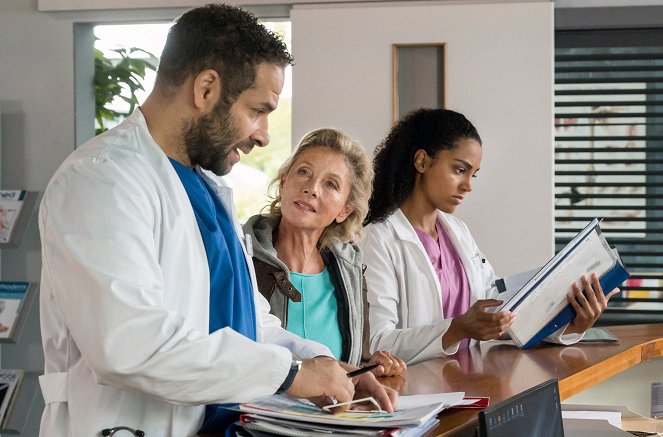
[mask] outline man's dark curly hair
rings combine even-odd
[[[434,159],[441,150],[452,150],[458,147],[458,142],[469,138],[482,143],[475,126],[461,114],[447,109],[419,109],[408,114],[393,127],[385,140],[376,147],[373,163],[375,174],[373,184],[373,190],[369,203],[369,211],[363,225],[383,221],[410,196],[414,188],[416,172],[414,164],[414,155],[417,150],[422,149]]]
[[[253,85],[255,78],[255,66],[264,62],[284,67],[293,63],[293,59],[281,37],[265,28],[251,13],[238,8],[223,4],[208,4],[191,10],[182,15],[170,29],[158,69],[155,87],[163,94],[170,95],[189,77],[207,69],[213,69],[220,75],[224,102],[230,106],[242,92]]]

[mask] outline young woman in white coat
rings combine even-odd
[[[374,162],[375,178],[362,247],[367,267],[366,276],[368,288],[370,335],[370,350],[387,350],[405,359],[408,364],[455,353],[462,342],[468,344],[468,339],[487,340],[499,338],[509,327],[515,315],[507,311],[493,313],[485,310],[500,304],[494,284],[496,276],[490,264],[478,248],[465,223],[452,215],[472,189],[472,180],[477,174],[482,160],[482,144],[477,129],[460,113],[443,109],[421,109],[409,114],[393,127],[385,141],[377,147]],[[583,288],[590,291],[586,296],[575,283],[567,298],[578,314],[572,322],[549,337],[548,341],[566,344],[577,342],[607,306],[607,301],[618,289],[605,296],[595,274],[579,278]]]

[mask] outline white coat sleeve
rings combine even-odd
[[[457,352],[458,344],[445,352],[442,348],[441,338],[450,325],[450,320],[443,319],[433,324],[405,328],[401,327],[404,323],[401,319],[401,315],[407,311],[407,290],[403,290],[404,278],[399,278],[396,272],[395,264],[400,262],[397,258],[397,254],[384,243],[387,239],[367,229],[361,245],[364,256],[364,261],[367,267],[365,274],[368,291],[370,334],[370,353],[380,350],[386,350],[401,357],[408,365]]]
[[[107,159],[87,157],[61,168],[48,186],[40,211],[40,229],[43,246],[43,285],[52,295],[52,302],[74,341],[81,357],[69,356],[67,360],[81,359],[89,367],[98,383],[145,395],[176,404],[196,404],[244,402],[274,393],[286,377],[291,361],[291,352],[279,346],[256,343],[228,328],[209,334],[193,328],[189,318],[180,311],[166,309],[165,304],[174,298],[166,292],[158,245],[165,244],[159,237],[164,213],[157,195],[154,179],[142,165],[119,165]],[[186,295],[188,289],[175,290]]]
[[[568,326],[568,324],[566,325],[544,339],[545,342],[560,344],[565,345],[569,345],[574,344],[578,342],[584,337],[584,333],[579,334],[575,333],[568,334],[564,334],[564,332]]]

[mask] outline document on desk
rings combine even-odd
[[[336,414],[331,414],[312,404],[283,395],[275,395],[256,402],[241,404],[239,410],[250,417],[266,417],[285,420],[292,422],[301,422],[322,425],[349,426],[367,428],[394,428],[418,426],[426,423],[444,409],[462,402],[464,396],[464,392],[455,392],[432,395],[408,396],[399,397],[399,409],[392,413],[382,411],[378,412],[354,412],[350,411]]]
[[[575,316],[575,312],[568,302],[566,297],[571,288],[572,283],[578,281],[581,276],[596,272],[599,277],[604,293],[608,293],[628,278],[629,274],[622,262],[616,249],[610,247],[601,230],[599,220],[595,218],[518,290],[499,297],[505,301],[491,311],[510,310],[517,315],[507,332],[519,347],[526,348],[532,346],[571,321]]]

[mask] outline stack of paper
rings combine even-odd
[[[635,435],[663,435],[663,421],[643,416],[632,411],[625,406],[597,405],[562,404],[562,414],[564,418],[577,417],[581,417],[585,420],[590,419],[601,419],[606,420],[614,426],[630,432]],[[612,416],[608,416],[600,416],[607,413]]]
[[[412,437],[422,435],[438,423],[437,414],[444,409],[464,402],[462,392],[429,395],[401,396],[398,401],[398,410],[393,413],[370,411],[348,411],[337,414],[331,414],[310,403],[282,395],[276,395],[260,401],[240,405],[242,427],[250,432],[275,434],[287,436],[344,436],[356,435],[371,436],[399,436]]]

